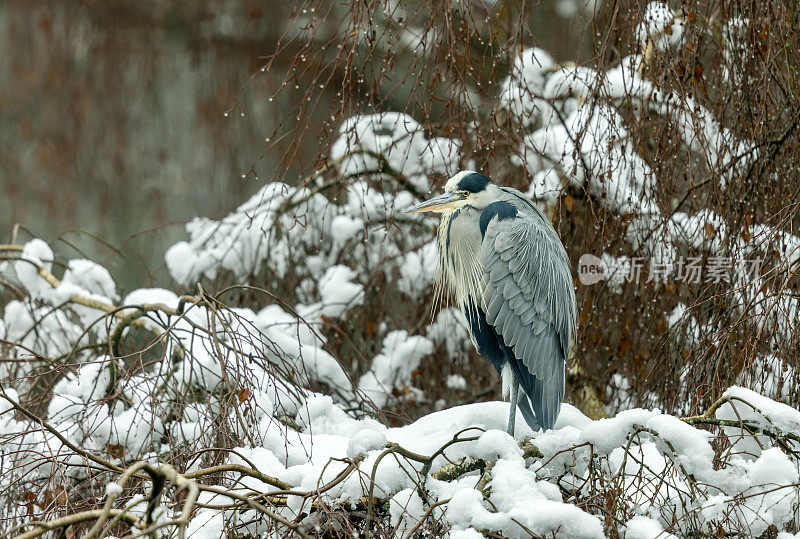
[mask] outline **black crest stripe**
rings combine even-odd
[[[457,190],[462,191],[467,191],[471,193],[477,193],[483,191],[491,181],[488,177],[479,173],[472,173],[462,177],[457,186]]]

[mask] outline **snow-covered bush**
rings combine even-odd
[[[347,69],[372,71],[347,50],[402,51],[404,60],[436,65],[422,108],[401,107],[422,115],[444,81],[464,91],[450,103],[463,109],[457,126],[386,109],[342,117],[325,143],[323,164],[299,182],[280,176],[221,219],[197,218],[186,225],[187,238],[166,251],[165,287],[122,291],[107,268],[91,260],[66,258],[41,239],[3,246],[0,281],[5,287],[0,334],[0,521],[29,538],[71,525],[90,538],[113,534],[189,537],[316,535],[567,537],[656,537],[799,532],[800,413],[787,403],[797,403],[796,329],[799,303],[791,279],[800,258],[800,241],[789,226],[754,208],[728,215],[732,202],[708,196],[698,205],[690,195],[703,187],[737,192],[774,148],[662,74],[698,45],[698,14],[650,1],[632,15],[630,50],[610,65],[563,65],[542,48],[509,49],[491,57],[490,96],[475,75],[448,71],[455,45],[439,60],[435,36],[461,36],[435,16],[422,22],[396,4],[368,19],[387,32],[346,31],[336,49]],[[435,181],[487,162],[498,182],[519,186],[554,219],[575,261],[590,246],[606,281],[579,289],[582,333],[571,366],[572,399],[550,432],[530,432],[519,417],[517,440],[504,433],[508,404],[484,400],[500,394],[486,362],[476,361],[463,314],[434,293],[437,220],[404,211],[428,195]],[[671,281],[689,271],[678,259],[716,260],[731,271],[755,256],[775,259],[769,269],[681,288]],[[662,134],[706,179],[675,188],[661,158]],[[753,19],[744,16],[726,21],[719,55],[732,64]],[[565,2],[588,16],[601,17],[603,2]],[[644,257],[660,277],[629,278]],[[489,17],[477,24],[475,47],[492,31]],[[729,85],[748,78],[730,67],[719,76]],[[313,28],[317,12],[304,10],[298,28]],[[398,85],[393,92],[427,92],[426,85]],[[629,309],[627,316],[593,318],[614,308]],[[294,29],[310,44],[321,38]]]

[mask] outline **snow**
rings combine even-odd
[[[155,443],[164,433],[163,419],[153,411],[149,403],[142,403],[128,408],[114,414],[109,440],[110,445],[126,447],[126,455],[141,457],[151,449]]]
[[[23,301],[15,300],[8,302],[5,306],[3,318],[5,329],[6,338],[23,345],[24,349],[20,352],[23,358],[32,354],[27,350],[32,350],[44,356],[57,357],[70,351],[74,343],[78,342],[85,333],[63,310],[53,309],[47,305],[38,306],[29,299]],[[38,331],[31,331],[34,327],[38,327]]]
[[[562,503],[559,489],[550,483],[537,481],[534,473],[524,468],[521,463],[498,461],[492,470],[492,493],[490,497],[495,510],[490,511],[479,491],[471,488],[461,488],[453,495],[448,507],[447,519],[456,530],[471,528],[497,530],[505,536],[517,538],[530,537],[530,532],[540,535],[554,534],[560,537],[589,538],[604,538],[602,523],[596,516],[589,515],[575,506]]]
[[[106,486],[106,496],[113,496],[115,497],[121,494],[123,491],[122,487],[118,483],[111,481]]]
[[[555,62],[548,52],[534,47],[522,51],[515,60],[509,77],[504,80],[501,86],[499,97],[501,105],[505,108],[516,118],[525,123],[532,124],[541,119],[542,114],[546,114],[551,107],[542,97],[547,72],[554,67]]]
[[[679,302],[676,306],[667,316],[667,321],[670,332],[681,329],[685,348],[689,349],[701,341],[701,330],[699,322],[688,310],[686,305]]]
[[[555,168],[551,168],[546,170],[541,170],[535,173],[531,182],[529,189],[526,194],[533,199],[537,200],[541,200],[548,204],[553,204],[560,196],[562,189],[562,182]]]
[[[447,375],[446,383],[446,387],[452,390],[467,390],[467,383],[465,379],[460,375],[457,374]]]
[[[750,19],[745,17],[735,16],[729,19],[725,24],[723,29],[722,36],[724,45],[723,54],[725,61],[722,65],[722,77],[728,84],[735,88],[742,88],[752,82],[752,75],[745,79],[741,65],[740,59],[748,57],[752,54],[750,42],[748,44],[747,32],[750,25]]]
[[[708,472],[708,468],[714,457],[714,452],[710,443],[711,436],[709,432],[694,428],[676,417],[668,415],[661,415],[652,418],[646,423],[647,427],[653,429],[657,432],[656,443],[662,453],[667,454],[674,452],[679,463],[685,468],[688,473],[700,475]]]
[[[191,245],[185,241],[181,241],[172,245],[165,254],[165,262],[170,273],[178,283],[187,284],[191,281],[197,278],[198,274],[197,270],[198,266],[198,257]]]
[[[650,2],[647,6],[642,20],[637,27],[635,34],[638,41],[643,46],[649,41],[653,43],[658,50],[664,51],[679,45],[682,41],[684,29],[683,22],[676,19],[674,14],[667,4],[659,2]]]
[[[194,539],[218,539],[225,536],[224,527],[223,513],[210,509],[205,509],[200,511],[194,516],[190,522],[186,532],[186,537]]]
[[[552,75],[548,78],[543,90],[543,97],[548,100],[557,99],[563,99],[569,97],[577,97],[580,101],[585,101],[591,96],[593,87],[599,78],[599,74],[593,69],[581,66],[566,66],[555,70]]]
[[[660,522],[650,517],[639,515],[628,520],[625,526],[625,539],[652,539],[656,537],[665,539],[674,538],[675,536],[668,533],[664,533],[664,527]]]
[[[423,357],[433,352],[433,343],[427,338],[420,336],[409,336],[405,330],[397,330],[391,332],[384,338],[382,352],[372,360],[370,371],[361,376],[358,385],[359,390],[366,394],[377,407],[384,407],[395,389],[407,390],[411,384],[412,374],[418,367]]]
[[[626,377],[619,373],[614,373],[606,386],[606,391],[609,403],[606,407],[607,412],[611,415],[619,411],[633,407],[634,397],[631,393],[632,386],[630,380]]]
[[[73,259],[68,262],[67,268],[61,281],[61,286],[68,285],[73,285],[86,291],[90,294],[95,294],[106,297],[113,302],[117,301],[119,297],[116,291],[116,285],[109,271],[104,267],[92,261],[83,259]]]
[[[791,461],[780,449],[774,447],[764,451],[756,461],[745,466],[746,474],[742,479],[746,487],[742,490],[746,496],[743,503],[739,505],[738,517],[741,521],[740,525],[756,536],[762,535],[771,524],[780,528],[793,520],[797,497],[796,486],[798,479],[797,465]]]
[[[297,317],[288,313],[278,305],[274,304],[270,304],[265,307],[255,315],[253,322],[259,330],[268,335],[272,332],[279,331],[285,334],[295,336],[302,345],[317,346],[325,342],[320,340],[320,335],[313,330],[309,325],[300,322]]]
[[[397,284],[399,290],[413,299],[419,299],[422,294],[429,290],[436,277],[436,269],[439,255],[436,241],[431,241],[417,250],[406,253],[399,263],[399,271],[400,275]]]
[[[377,174],[381,168],[379,156],[394,170],[402,170],[418,191],[427,192],[430,187],[427,175],[433,173],[456,173],[454,166],[460,149],[460,141],[442,138],[427,138],[423,128],[410,116],[395,112],[384,112],[375,114],[355,116],[342,123],[340,127],[340,136],[331,147],[331,158],[338,163],[341,174],[346,178],[368,174]]]
[[[723,396],[732,399],[724,404],[716,411],[716,418],[733,421],[749,421],[762,428],[767,428],[771,427],[779,432],[788,433],[795,433],[800,432],[800,411],[790,406],[775,401],[746,388],[734,386],[726,391]],[[742,436],[742,429],[738,427],[723,427],[724,432],[734,439],[733,445],[736,450],[741,452],[743,457],[751,459],[760,455],[763,447],[770,447],[770,440],[765,435]],[[800,444],[789,441],[788,445],[797,449]]]
[[[727,404],[720,408],[720,414],[726,415],[727,407],[735,408],[745,419],[752,418],[764,425],[768,422],[784,432],[796,432],[800,427],[800,412],[794,408],[766,397],[746,388],[733,386],[726,391],[723,396],[736,397],[752,405],[751,407],[736,401]]]
[[[426,336],[437,346],[444,346],[448,355],[451,359],[464,361],[472,347],[466,318],[461,309],[453,307],[447,307],[442,309],[437,313],[434,321],[426,327]]]
[[[111,381],[111,377],[108,366],[110,359],[105,356],[101,356],[96,363],[85,363],[79,367],[76,383],[73,387],[75,392],[75,396],[79,397],[84,402],[89,402],[102,399],[106,394]]]
[[[469,528],[464,530],[455,530],[451,531],[450,536],[451,539],[481,539],[485,536],[478,531],[472,528]]]
[[[319,342],[315,345],[306,345],[297,339],[296,334],[276,329],[266,331],[264,337],[270,346],[261,352],[274,362],[290,362],[295,368],[305,372],[313,380],[323,381],[335,388],[343,390],[350,387],[350,382],[336,359],[327,352],[322,349]]]
[[[170,308],[176,309],[178,307],[179,299],[176,293],[169,290],[157,288],[137,289],[131,292],[123,299],[122,304],[128,306],[140,306],[150,304],[163,304]]]
[[[317,311],[320,315],[332,318],[339,318],[352,307],[362,305],[364,300],[364,290],[362,285],[352,282],[358,275],[345,265],[337,265],[327,269],[319,282],[319,291],[321,302],[311,307],[310,311]]]
[[[13,267],[17,277],[32,298],[40,297],[44,292],[49,291],[51,287],[47,281],[39,274],[39,267],[49,272],[52,268],[52,262],[55,258],[52,250],[47,243],[37,238],[29,241],[23,247],[20,257],[20,261],[13,263]]]
[[[338,215],[332,219],[331,227],[331,231],[334,243],[338,245],[344,245],[355,237],[359,232],[363,231],[364,225],[363,219],[357,218],[347,215]]]
[[[738,378],[738,383],[746,387],[757,388],[761,394],[770,398],[784,401],[789,400],[794,387],[795,369],[788,365],[781,359],[773,355],[756,356],[752,369],[743,369]]]
[[[365,429],[356,433],[348,443],[346,453],[347,457],[353,459],[360,455],[366,455],[371,451],[386,447],[387,441],[384,432],[369,429]]]
[[[305,187],[292,188],[280,182],[274,182],[266,185],[235,211],[219,221],[204,219],[195,219],[185,226],[191,237],[189,242],[180,242],[172,246],[165,255],[165,261],[172,277],[181,285],[185,286],[202,277],[213,278],[222,270],[227,271],[240,278],[260,271],[262,264],[267,263],[279,275],[284,275],[290,261],[286,235],[301,244],[316,241],[320,235],[330,235],[333,210],[322,195],[310,193]],[[278,215],[278,210],[288,203],[294,204],[291,210]],[[296,221],[302,214],[305,226],[299,226]]]
[[[405,426],[389,428],[370,417],[354,417],[345,398],[304,391],[291,396],[273,380],[251,395],[258,408],[251,430],[259,443],[238,448],[227,457],[230,463],[252,466],[301,490],[313,490],[333,479],[347,464],[343,459],[363,459],[356,472],[325,493],[326,503],[354,503],[366,496],[365,474],[375,473],[374,494],[388,501],[389,515],[397,536],[409,533],[427,509],[429,501],[420,498],[418,484],[422,464],[396,455],[377,460],[392,442],[421,455],[432,455],[456,437],[471,439],[456,442],[432,461],[428,474],[463,458],[494,463],[484,491],[477,490],[479,471],[448,481],[425,477],[426,496],[435,501],[451,500],[430,515],[448,528],[451,537],[471,537],[479,530],[492,530],[508,536],[604,537],[601,518],[562,496],[562,489],[583,497],[594,474],[619,485],[619,495],[634,511],[623,521],[625,537],[671,536],[666,527],[695,517],[714,529],[736,517],[736,528],[761,533],[771,524],[781,528],[794,520],[798,478],[797,462],[762,436],[762,450],[741,436],[740,428],[726,427],[737,451],[721,464],[711,445],[711,434],[659,410],[629,409],[607,419],[592,421],[566,403],[553,430],[532,433],[518,413],[516,440],[504,432],[509,404],[502,402],[477,403],[433,412]],[[158,440],[169,431],[188,444],[201,441],[217,406],[212,402],[187,406],[178,420],[167,417],[152,396],[159,394],[145,374],[132,375],[123,388],[124,398],[107,405],[109,358],[86,362],[55,385],[47,419],[69,438],[97,448],[123,446],[126,458],[146,458],[160,447]],[[391,330],[358,387],[381,408],[391,399],[413,392],[413,373],[435,345],[429,338]],[[306,370],[315,368],[310,356],[326,358],[313,375],[343,389],[349,383],[335,360],[320,348],[320,338],[294,316],[274,305],[257,313],[237,308],[229,324],[252,324],[283,349],[281,358],[295,357]],[[746,389],[733,386],[725,394],[748,402],[733,401],[718,409],[717,418],[744,419],[779,432],[800,433],[800,411]],[[189,529],[191,537],[218,537],[230,514],[204,507],[192,518]],[[131,292],[123,301],[130,306],[155,302],[174,305],[178,297],[166,290],[144,289]],[[195,342],[177,369],[177,381],[189,366],[215,369],[216,362]],[[235,487],[241,492],[268,492],[276,488],[255,478],[243,478]],[[324,296],[339,297],[354,272],[343,266],[335,269],[336,292]],[[59,451],[61,446],[31,433],[24,438],[41,452]],[[543,456],[524,459],[518,442],[527,435]],[[26,431],[9,413],[0,414],[0,429],[11,432]],[[291,416],[299,431],[284,427],[274,420],[280,409]],[[301,499],[291,496],[283,515],[293,518],[301,506]],[[211,380],[188,375],[197,386],[222,383],[219,369]],[[463,377],[454,374],[445,381],[450,389],[467,387]],[[614,383],[621,396],[631,385],[619,375]],[[220,503],[228,498],[203,495],[202,503]],[[5,314],[15,326],[20,316],[12,307]],[[106,490],[108,496],[120,490],[112,482]],[[8,402],[0,410],[11,410]]]
[[[577,536],[593,537],[602,536],[602,528],[598,519],[569,504],[562,504],[558,488],[546,481],[540,481],[525,466],[519,447],[505,432],[491,428],[504,424],[506,403],[482,403],[434,413],[408,426],[390,429],[384,433],[373,428],[364,428],[356,421],[339,411],[330,399],[314,397],[308,402],[310,421],[308,432],[311,436],[301,433],[297,443],[290,446],[313,447],[310,467],[298,463],[285,471],[303,472],[303,486],[328,466],[331,478],[339,470],[327,461],[338,454],[352,456],[367,454],[363,469],[370,470],[378,453],[384,450],[387,439],[424,454],[430,454],[466,426],[490,428],[471,445],[457,443],[449,453],[450,460],[469,455],[475,458],[499,459],[493,470],[491,501],[499,511],[489,511],[483,504],[481,494],[474,489],[474,480],[454,484],[432,481],[428,485],[434,495],[453,496],[445,516],[456,531],[472,526],[502,530],[514,537],[522,536],[522,529],[513,520],[517,520],[541,533],[548,533],[560,528],[564,537]],[[382,459],[377,471],[380,489],[391,497],[390,511],[394,520],[421,514],[421,501],[414,498],[414,485],[395,459]],[[355,499],[362,495],[362,484],[357,476],[345,481],[338,495],[345,499]],[[448,462],[440,457],[434,464],[434,469]],[[572,414],[578,424],[585,422],[585,418]],[[278,474],[286,480],[291,474]],[[314,485],[318,478],[308,484]]]
[[[390,499],[389,510],[392,524],[395,528],[395,536],[399,538],[409,537],[416,524],[426,511],[422,500],[415,489],[408,488],[400,491]]]
[[[2,416],[10,411],[14,410],[14,406],[13,402],[19,402],[19,396],[16,390],[12,388],[4,388],[5,396],[0,395],[0,416]]]

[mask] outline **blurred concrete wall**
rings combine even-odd
[[[0,2],[0,242],[8,240],[15,222],[51,242],[59,236],[89,255],[112,263],[112,272],[130,286],[141,285],[143,276],[157,270],[166,247],[183,234],[181,225],[153,233],[147,230],[192,217],[225,213],[261,186],[263,180],[241,178],[264,150],[264,139],[275,125],[266,95],[269,81],[257,80],[237,100],[246,114],[223,115],[260,62],[256,57],[274,49],[280,18],[265,16],[262,2],[174,2],[36,2]],[[255,165],[260,176],[272,177],[269,158]],[[58,239],[53,247],[71,257],[78,253]],[[87,235],[96,236],[123,250],[120,256]]]

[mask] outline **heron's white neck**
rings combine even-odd
[[[476,209],[465,207],[442,214],[441,222],[438,233],[439,267],[439,283],[442,289],[452,293],[460,307],[464,309],[471,305],[478,306],[482,302],[484,283],[484,272],[480,256],[481,238],[478,221],[480,213]]]

